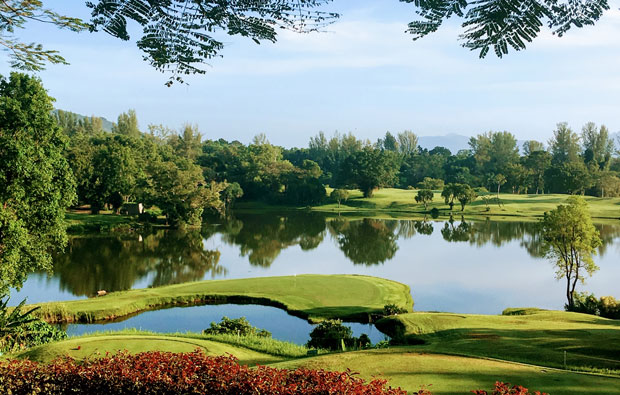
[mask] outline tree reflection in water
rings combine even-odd
[[[117,291],[130,289],[136,282],[151,277],[149,286],[156,286],[200,280],[208,273],[213,277],[225,274],[225,269],[219,265],[220,252],[204,249],[200,232],[196,231],[159,231],[149,235],[88,236],[71,238],[66,251],[55,256],[54,275],[59,278],[60,288],[80,296],[91,296],[99,290]]]

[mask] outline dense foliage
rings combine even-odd
[[[78,363],[71,359],[56,360],[48,365],[23,360],[17,361],[0,362],[0,393],[48,394],[52,395],[69,393],[84,394],[104,393],[109,395],[122,394],[217,394],[223,395],[262,394],[316,394],[337,393],[378,395],[382,394],[405,395],[406,391],[388,387],[385,380],[376,379],[367,383],[348,372],[331,372],[305,369],[289,370],[264,367],[251,368],[239,365],[233,356],[210,357],[199,351],[191,353],[146,352],[133,355],[120,353]]]
[[[63,340],[67,338],[66,332],[56,326],[51,325],[42,320],[35,320],[23,325],[19,326],[8,335],[0,339],[0,353],[4,353],[20,351],[32,347],[56,341]]]
[[[333,350],[344,350],[347,348],[367,348],[371,346],[370,338],[365,334],[361,334],[360,337],[354,337],[351,328],[342,324],[342,320],[324,320],[314,327],[310,334],[310,339],[305,346],[311,348]]]
[[[241,317],[236,319],[231,319],[225,316],[224,316],[219,323],[211,322],[209,328],[203,330],[203,334],[210,335],[221,335],[230,334],[240,336],[248,336],[271,337],[271,333],[263,329],[256,328],[249,323],[245,317]]]
[[[573,306],[566,305],[565,308],[568,311],[590,314],[612,319],[620,319],[620,301],[617,301],[613,296],[604,296],[597,299],[594,294],[589,294],[585,293],[575,293],[573,297]]]
[[[66,140],[52,115],[53,99],[49,97],[39,79],[13,72],[8,79],[0,77],[0,285],[0,295],[10,287],[19,287],[29,272],[35,270],[50,270],[52,262],[50,252],[55,249],[64,247],[67,241],[64,223],[64,212],[75,199],[75,184],[71,170],[63,154]]]

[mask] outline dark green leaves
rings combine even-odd
[[[92,10],[93,30],[101,29],[116,37],[126,40],[130,39],[127,27],[128,21],[133,20],[143,27],[142,37],[137,41],[137,45],[145,54],[144,59],[161,72],[168,72],[172,74],[167,84],[169,86],[176,81],[182,82],[182,74],[206,73],[200,66],[209,59],[219,56],[224,46],[222,39],[214,37],[219,33],[247,37],[258,43],[265,41],[276,42],[276,29],[285,29],[300,32],[316,31],[338,17],[338,14],[313,10],[331,0],[304,0],[300,1],[284,0],[272,0],[258,1],[244,0],[234,1],[220,0],[207,2],[195,0],[101,0],[96,3],[86,3]]]
[[[543,25],[547,24],[554,34],[561,36],[572,27],[581,27],[594,24],[609,7],[607,0],[570,0],[566,1],[554,0],[476,0],[472,1],[462,0],[440,0],[432,1],[410,0],[400,0],[408,3],[412,3],[418,8],[416,12],[423,20],[411,22],[407,31],[412,34],[415,40],[436,31],[444,21],[453,16],[463,17],[464,21],[462,25],[464,31],[459,37],[463,42],[463,47],[478,51],[481,58],[485,57],[492,48],[498,58],[508,53],[510,48],[517,50],[525,49],[528,43],[538,36]]]

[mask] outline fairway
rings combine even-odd
[[[427,353],[408,347],[395,347],[393,348],[341,353],[278,363],[273,366],[291,368],[302,367],[342,371],[348,368],[359,373],[362,378],[369,379],[374,377],[387,379],[391,386],[400,387],[409,391],[416,391],[423,387],[427,388],[434,394],[465,394],[475,389],[490,390],[497,380],[522,385],[531,390],[545,391],[553,395],[596,394],[620,394],[620,379],[562,371],[506,362],[474,358]]]
[[[392,188],[378,189],[371,198],[364,198],[361,192],[356,190],[350,191],[350,197],[346,202],[342,202],[340,209],[336,203],[330,203],[313,207],[312,210],[332,212],[396,213],[400,215],[413,215],[420,216],[436,207],[442,216],[446,216],[450,214],[448,206],[441,196],[441,191],[435,191],[434,198],[426,211],[423,205],[415,202],[416,190],[409,190]],[[488,196],[491,200],[487,206],[481,196],[466,206],[464,212],[456,201],[453,210],[454,215],[468,215],[518,218],[520,220],[539,217],[543,216],[545,211],[551,210],[564,203],[570,195],[562,194],[500,194],[501,205],[496,204],[495,194],[489,192]],[[584,196],[589,206],[590,213],[594,219],[605,220],[620,220],[620,198],[603,198]],[[251,205],[241,207],[251,207]]]
[[[620,321],[606,319],[590,315],[558,311],[527,310],[527,315],[482,315],[439,313],[412,313],[387,318],[377,323],[378,327],[387,334],[404,337],[407,342],[413,339],[421,340],[427,343],[416,347],[419,352],[435,352],[496,358],[559,368],[564,368],[564,351],[568,368],[578,370],[592,370],[620,374]]]
[[[357,275],[301,275],[297,276],[269,277],[228,280],[213,280],[112,293],[102,297],[66,302],[53,302],[38,304],[41,308],[35,314],[49,322],[91,322],[121,317],[149,310],[177,305],[191,305],[213,303],[253,303],[280,307],[292,314],[314,321],[331,318],[366,321],[370,314],[380,313],[386,304],[395,304],[411,311],[413,303],[408,286],[389,280],[374,277]]]

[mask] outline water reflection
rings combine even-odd
[[[199,231],[159,231],[149,235],[96,236],[72,238],[65,252],[55,256],[54,274],[59,280],[60,289],[68,291],[77,296],[91,296],[99,290],[116,291],[131,289],[140,279],[149,278],[147,287],[201,280],[208,273],[212,278],[226,273],[225,269],[219,265],[220,252],[204,249],[202,236]]]
[[[384,220],[372,218],[358,219],[328,216],[310,212],[291,213],[239,214],[232,218],[219,219],[200,230],[182,231],[158,231],[151,234],[114,236],[91,235],[72,238],[66,252],[55,257],[55,271],[52,277],[37,273],[28,278],[22,291],[11,299],[17,301],[28,295],[30,302],[73,299],[92,295],[99,290],[115,291],[177,283],[212,278],[240,278],[308,273],[324,274],[345,273],[373,275],[403,282],[411,287],[417,309],[466,312],[495,313],[512,306],[535,306],[560,309],[563,305],[561,285],[554,278],[553,266],[544,260],[543,240],[537,222],[515,222],[483,220],[473,221],[458,217],[445,221],[422,218],[414,220]],[[617,264],[620,253],[620,225],[597,225],[603,242],[595,259],[601,269],[582,289],[602,295],[614,294],[620,270]]]

